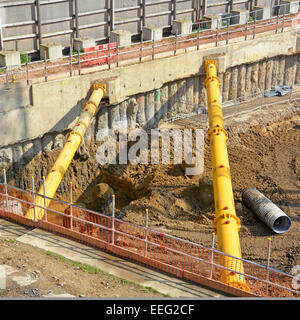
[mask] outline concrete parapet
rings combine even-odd
[[[40,47],[40,57],[43,61],[45,58],[48,59],[52,60],[57,59],[61,59],[62,57],[62,45],[53,43],[48,43],[50,44],[41,44]]]
[[[73,41],[73,49],[77,51],[79,46],[80,50],[82,50],[86,48],[94,47],[95,45],[95,39],[91,38],[74,38]]]
[[[162,40],[163,34],[163,32],[162,27],[148,26],[144,26],[143,29],[143,40],[148,41],[150,41],[155,40],[153,41],[158,41]]]
[[[173,34],[182,35],[190,34],[192,31],[192,21],[190,20],[186,20],[182,19],[184,20],[173,20],[172,23],[172,31],[171,31]]]
[[[230,22],[231,25],[240,24],[246,24],[249,18],[249,12],[248,10],[244,10],[240,9],[242,10],[235,10],[231,11],[231,15]]]
[[[270,18],[271,16],[271,9],[270,7],[262,6],[255,6],[250,14],[253,19],[260,20],[265,20]]]
[[[0,65],[1,67],[6,66],[16,66],[21,64],[20,56],[20,52],[11,50],[6,50],[8,51],[1,51],[0,54]]]
[[[129,46],[131,45],[131,34],[129,31],[121,30],[111,31],[111,42],[117,42],[118,47]]]
[[[279,13],[280,14],[286,14],[293,13],[297,13],[299,8],[299,1],[297,0],[281,0],[280,4]]]
[[[221,27],[222,22],[222,18],[220,15],[214,14],[208,14],[202,17],[202,21],[201,26],[202,26],[206,29],[210,29],[214,30]]]

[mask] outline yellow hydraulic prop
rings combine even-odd
[[[207,93],[207,97],[209,120],[209,140],[211,152],[211,157],[213,176],[213,184],[214,196],[215,214],[214,225],[216,230],[218,242],[218,249],[232,256],[241,258],[241,253],[239,236],[240,222],[239,218],[236,216],[229,164],[227,148],[227,143],[228,135],[224,128],[223,121],[223,117],[220,92],[220,81],[217,75],[217,62],[214,60],[209,60],[205,61],[206,77],[205,86]],[[243,290],[250,291],[245,281],[244,276],[236,272],[243,273],[243,265],[242,261],[225,255],[222,259],[221,264],[225,267],[221,274],[221,281],[228,285],[236,287]],[[225,268],[232,269],[227,271]]]
[[[71,132],[65,145],[52,168],[45,181],[45,188],[43,185],[38,193],[44,196],[44,188],[46,197],[53,198],[59,185],[77,150],[83,140],[84,135],[93,117],[98,112],[98,106],[106,91],[106,86],[103,84],[93,84],[93,91],[87,103],[85,104],[79,119]],[[48,207],[50,203],[50,199],[45,200],[41,197],[36,197],[36,205],[35,212],[33,208],[27,212],[26,217],[33,219],[42,219],[46,211],[42,207]]]

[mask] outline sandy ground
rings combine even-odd
[[[64,258],[51,252],[47,251],[16,241],[17,240],[0,237],[0,249],[1,253],[0,262],[0,270],[2,275],[4,270],[6,276],[5,283],[1,278],[0,298],[70,298],[74,297],[79,298],[105,298],[109,297],[114,298],[132,298],[136,297],[151,298],[156,298],[165,296],[150,287],[142,287],[135,283],[108,274],[98,269],[73,261]]]

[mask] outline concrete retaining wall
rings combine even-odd
[[[6,98],[1,100],[0,107],[0,168],[22,167],[37,155],[44,151],[49,151],[63,146],[66,136],[79,116],[82,107],[89,95],[91,84],[96,80],[102,80],[108,84],[110,99],[114,102],[107,106],[101,107],[86,135],[87,142],[94,138],[99,130],[105,128],[117,129],[126,126],[130,128],[140,127],[151,128],[156,127],[159,121],[175,114],[196,112],[199,107],[206,105],[206,92],[204,86],[205,75],[203,71],[203,58],[214,53],[219,55],[221,87],[223,102],[267,90],[278,84],[292,85],[300,82],[300,55],[297,38],[294,33],[285,33],[280,46],[276,46],[275,40],[270,37],[265,42],[265,50],[254,55],[253,41],[248,41],[248,52],[245,44],[234,44],[225,48],[208,49],[201,52],[191,52],[172,57],[119,68],[107,71],[61,81],[51,81],[47,83],[35,84],[29,87],[18,84],[8,87],[0,87],[0,94]]]

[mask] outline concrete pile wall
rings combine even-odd
[[[10,168],[10,179],[14,178],[33,158],[44,152],[62,148],[66,140],[66,136],[75,123],[85,102],[89,96],[91,84],[96,80],[102,80],[108,84],[109,105],[102,106],[89,128],[85,139],[87,143],[96,138],[98,130],[108,128],[115,129],[127,127],[132,128],[138,127],[155,128],[160,120],[181,113],[197,112],[200,106],[206,106],[206,92],[204,86],[205,76],[203,68],[203,59],[215,53],[219,60],[219,67],[223,102],[268,90],[279,84],[291,85],[300,83],[300,53],[297,34],[292,32],[273,38],[269,37],[264,43],[265,51],[257,52],[257,48],[253,44],[260,41],[255,40],[229,46],[181,54],[175,57],[160,59],[74,78],[33,85],[29,87],[17,83],[12,86],[5,86],[0,89],[0,93],[2,97],[0,105],[0,168]]]

